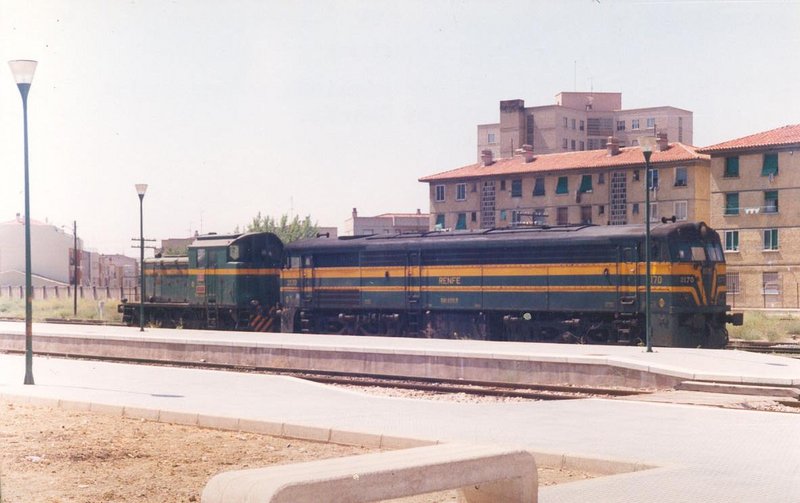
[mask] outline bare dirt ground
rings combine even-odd
[[[176,425],[33,405],[0,402],[0,503],[121,502],[197,502],[207,480],[217,472],[367,453],[365,448],[303,441],[255,434]],[[539,467],[540,486],[594,477],[588,473]],[[456,501],[455,490],[399,500],[408,503]]]

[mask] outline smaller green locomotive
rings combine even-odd
[[[278,331],[280,326],[274,309],[278,301],[280,274],[283,258],[283,245],[280,239],[272,233],[251,233],[240,235],[201,235],[189,246],[187,255],[147,259],[144,264],[145,286],[145,323],[166,327],[209,328],[266,331]],[[129,325],[140,325],[140,303],[123,301],[118,310],[123,314],[123,322]]]

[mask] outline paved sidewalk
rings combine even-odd
[[[24,357],[0,354],[0,396],[39,397],[96,404],[245,419],[431,440],[492,443],[525,447],[535,451],[632,462],[660,468],[543,488],[539,492],[541,502],[792,502],[800,500],[800,415],[597,399],[568,401],[474,404],[377,397],[285,377],[206,370],[140,366],[34,357],[35,386],[23,386]]]

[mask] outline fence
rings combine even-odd
[[[127,299],[133,302],[139,302],[139,291],[138,287],[119,288],[86,286],[77,286],[77,294],[79,299],[85,299],[100,300],[109,299],[116,300]],[[71,286],[39,286],[32,287],[33,299],[47,299],[72,298],[75,288]],[[0,285],[0,298],[21,299],[25,299],[25,287],[21,285]]]

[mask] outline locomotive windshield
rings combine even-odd
[[[670,246],[672,257],[675,261],[682,262],[724,262],[722,247],[719,242],[709,241],[704,242],[701,239],[689,241],[675,241],[671,242]]]

